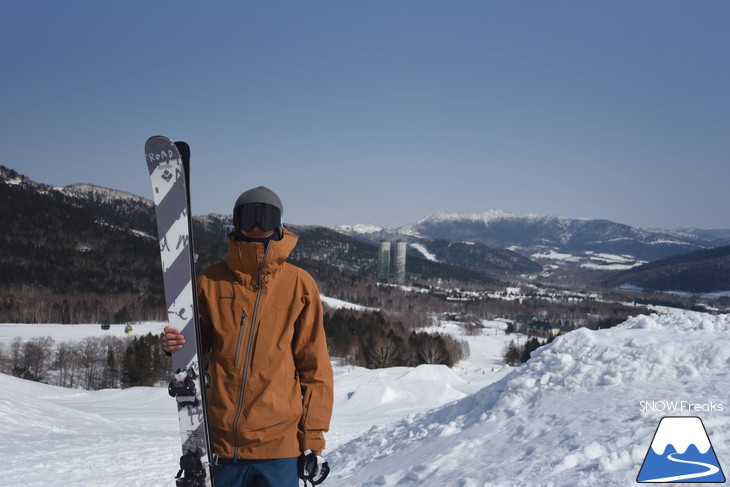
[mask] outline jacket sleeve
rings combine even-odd
[[[312,285],[303,297],[304,307],[298,319],[292,348],[302,391],[303,410],[298,429],[300,451],[310,450],[323,450],[325,446],[324,432],[328,431],[332,412],[334,396],[333,388],[334,384],[333,373],[325,337],[322,305],[316,285],[312,279]]]
[[[212,339],[213,333],[212,328],[212,324],[208,307],[208,302],[204,290],[204,281],[202,277],[198,275],[197,282],[197,308],[200,326],[201,348],[206,355],[209,354],[212,344]]]

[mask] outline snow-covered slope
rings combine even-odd
[[[174,404],[165,387],[94,391],[72,390],[23,380],[0,374],[0,464],[0,485],[17,487],[78,486],[88,487],[173,486],[180,453],[179,436]],[[513,338],[500,333],[503,323],[487,323],[486,335],[472,337],[472,358],[453,370],[442,366],[403,367],[373,370],[345,365],[335,365],[335,407],[331,430],[327,435],[328,453],[366,432],[373,426],[397,421],[412,413],[424,412],[448,402],[465,397],[503,377],[510,368],[497,363],[497,357],[505,344]],[[102,331],[99,325],[46,325],[0,324],[0,345],[7,353],[15,336],[24,340],[51,335],[57,342],[78,341],[87,336],[123,336],[123,326],[113,325],[111,331]],[[135,334],[160,333],[164,323],[141,323],[134,326]],[[347,303],[322,297],[331,307],[352,307]],[[442,332],[452,331],[456,327],[444,325]],[[337,485],[329,480],[326,485]]]
[[[430,486],[600,486],[633,484],[660,418],[666,415],[700,415],[719,455],[730,456],[729,426],[730,394],[727,388],[730,351],[730,317],[692,314],[635,317],[614,329],[600,331],[578,330],[559,338],[550,346],[540,349],[533,359],[500,381],[464,399],[421,416],[410,417],[394,425],[380,427],[337,449],[331,460],[336,465],[334,485],[343,486],[409,485]],[[656,410],[669,404],[662,401],[676,401],[676,411]]]
[[[453,369],[436,366],[371,370],[337,364],[334,415],[326,455],[333,469],[325,487],[425,486],[481,487],[486,486],[632,486],[662,416],[701,416],[721,466],[730,463],[730,392],[727,387],[730,356],[730,316],[674,312],[666,314],[636,317],[611,330],[571,332],[538,351],[530,361],[505,376],[509,369],[500,367],[496,355],[510,337],[498,334],[496,326],[482,336],[468,337],[472,357]],[[165,388],[89,391],[70,390],[0,375],[0,459],[0,486],[171,486],[179,456],[176,417]],[[45,337],[44,326],[32,325]],[[443,331],[454,333],[454,326],[445,326]],[[61,341],[60,330],[52,330]]]
[[[169,397],[165,388],[134,388],[126,390],[80,391],[31,382],[0,374],[0,435],[4,439],[0,444],[0,486],[120,486],[140,487],[172,485],[171,472],[179,462],[179,454],[177,416],[169,413]]]

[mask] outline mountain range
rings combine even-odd
[[[301,238],[292,258],[304,266],[330,277],[339,272],[374,279],[380,240],[405,240],[408,244],[407,272],[411,280],[453,280],[489,286],[527,276],[532,280],[575,270],[597,275],[596,270],[625,271],[604,276],[600,281],[611,286],[635,286],[651,289],[681,289],[702,292],[730,289],[722,271],[730,262],[730,252],[708,250],[730,245],[730,230],[687,229],[679,231],[644,229],[603,220],[579,219],[551,216],[519,216],[496,210],[477,214],[439,213],[394,230],[372,225],[357,225],[332,228],[317,226],[289,226]],[[151,199],[89,184],[78,184],[57,188],[33,181],[13,170],[0,166],[0,199],[3,209],[0,218],[4,234],[0,240],[0,288],[15,288],[28,285],[51,289],[55,292],[119,292],[160,294],[161,284],[154,214]],[[195,246],[200,267],[219,261],[225,253],[224,228],[230,221],[229,215],[212,214],[194,217]],[[682,279],[693,269],[701,269],[691,280]],[[681,267],[682,275],[670,271]],[[707,273],[708,267],[719,272]]]
[[[525,255],[539,254],[549,250],[577,255],[602,253],[628,256],[641,261],[650,261],[682,253],[723,245],[730,243],[730,233],[726,230],[702,230],[696,229],[676,230],[644,229],[600,219],[583,219],[554,216],[516,215],[499,210],[492,210],[482,213],[453,213],[439,212],[416,222],[396,229],[388,229],[371,225],[340,226],[338,230],[351,235],[371,240],[396,239],[418,240],[423,238],[475,242],[494,247],[511,249]]]
[[[575,280],[578,273],[581,281],[586,278],[596,285],[640,289],[702,293],[730,289],[730,279],[726,271],[730,263],[730,248],[724,249],[730,242],[730,231],[723,229],[691,229],[669,230],[640,228],[601,219],[583,219],[554,216],[516,215],[499,210],[492,210],[482,213],[454,213],[440,212],[418,221],[399,228],[392,229],[366,224],[337,227],[337,230],[357,238],[374,242],[381,240],[407,240],[413,248],[421,249],[421,243],[433,240],[482,244],[491,248],[508,249],[542,265],[541,279],[553,282]],[[600,277],[596,271],[609,271],[610,277]]]

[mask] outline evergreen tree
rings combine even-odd
[[[521,347],[517,346],[513,339],[508,345],[505,350],[503,354],[503,359],[508,365],[515,366],[520,364],[522,354]]]
[[[534,337],[527,341],[525,345],[521,355],[521,363],[527,362],[530,358],[533,351],[538,349],[542,345],[537,338]]]
[[[117,361],[112,346],[108,344],[107,351],[106,366],[104,375],[103,388],[116,388],[118,384],[117,383],[118,372]]]
[[[156,375],[152,368],[152,355],[148,340],[143,337],[135,337],[128,346],[125,352],[123,375],[123,387],[144,386],[150,386],[154,384]]]

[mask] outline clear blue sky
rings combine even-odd
[[[439,211],[480,212],[497,207],[514,213],[599,218],[645,227],[730,228],[730,2],[725,0],[535,1],[250,1],[242,2],[158,1],[69,1],[6,0],[0,3],[0,163],[43,183],[57,185],[88,182],[151,197],[142,147],[148,136],[162,134],[192,145],[193,213],[229,213],[240,191],[263,184],[279,193],[285,204],[285,222],[328,225],[368,223],[397,227]]]

